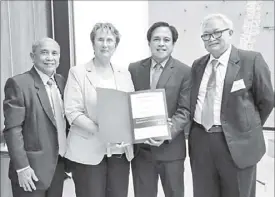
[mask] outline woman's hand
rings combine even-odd
[[[128,143],[120,142],[122,143],[117,143],[114,145],[118,148],[124,148],[131,145],[132,144]]]
[[[122,143],[107,143],[107,147],[112,148],[124,148],[131,145],[130,143],[120,142]]]

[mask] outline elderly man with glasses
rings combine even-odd
[[[266,151],[262,128],[273,107],[274,97],[269,68],[262,55],[258,52],[241,50],[231,45],[231,40],[233,33],[233,23],[225,16],[221,14],[212,14],[203,19],[202,25],[202,33],[201,37],[208,54],[194,61],[192,68],[191,109],[191,118],[193,122],[190,130],[189,139],[189,152],[193,178],[194,193],[194,197],[255,197],[256,173],[256,166]]]

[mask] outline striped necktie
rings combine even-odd
[[[56,122],[58,137],[59,150],[59,154],[63,157],[66,151],[66,122],[64,116],[64,112],[63,107],[58,88],[54,80],[50,78],[48,82],[46,83],[49,85],[51,94],[51,101],[54,115]]]
[[[160,76],[162,72],[162,68],[161,64],[157,63],[154,67],[152,76],[151,85],[151,89],[156,89],[157,84]]]
[[[203,125],[207,131],[213,126],[214,122],[214,102],[216,90],[216,71],[219,64],[219,62],[217,59],[213,59],[211,63],[212,68],[211,71],[211,72],[207,85],[206,93],[203,105],[202,112],[202,118],[201,120]]]

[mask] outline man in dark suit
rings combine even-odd
[[[151,57],[128,65],[134,85],[136,91],[159,88],[165,89],[167,103],[168,113],[171,123],[172,140],[160,141],[153,139],[149,139],[143,144],[135,145],[135,157],[132,161],[132,171],[135,197],[156,197],[158,188],[158,177],[160,176],[164,192],[166,197],[180,197],[184,196],[184,180],[183,176],[184,170],[184,162],[186,154],[185,134],[184,132],[190,122],[189,104],[190,100],[190,67],[171,57],[171,54],[178,37],[178,32],[174,27],[165,22],[157,22],[150,27],[147,33],[147,38],[152,55]]]
[[[226,16],[219,14],[213,14],[208,16],[203,20],[202,27],[202,39],[208,54],[194,61],[192,66],[191,113],[192,124],[189,137],[189,152],[193,178],[193,185],[194,197],[255,197],[256,173],[256,164],[262,157],[266,151],[262,128],[272,109],[274,100],[269,68],[260,53],[238,49],[231,45],[230,42],[233,32],[233,24]]]
[[[43,38],[33,44],[31,56],[34,65],[31,70],[8,79],[5,86],[5,98],[3,103],[5,122],[4,135],[10,155],[10,161],[9,176],[11,180],[12,189],[14,197],[62,197],[64,177],[64,161],[63,156],[66,150],[66,121],[64,117],[63,103],[62,100],[65,81],[63,77],[55,73],[56,69],[59,65],[60,53],[60,48],[57,42],[50,38]]]

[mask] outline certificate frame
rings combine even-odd
[[[150,138],[154,138],[156,140],[166,140],[171,139],[171,132],[169,128],[168,119],[168,115],[165,91],[164,89],[146,90],[138,91],[130,93],[112,89],[97,88],[97,108],[99,131],[99,135],[103,142],[108,143],[125,143],[136,144],[144,142]],[[142,111],[137,112],[145,113],[145,117],[140,117],[136,118],[137,116],[133,114],[134,107],[130,97],[142,96],[146,95],[150,97],[154,94],[157,95],[161,100],[157,102],[163,106],[159,106],[162,110],[153,111],[149,111],[153,109]],[[135,132],[140,132],[138,139]],[[149,112],[149,114],[154,114],[154,116],[146,116]],[[145,132],[150,132],[147,137]]]
[[[133,92],[129,94],[129,99],[131,99],[131,96],[138,94],[155,93],[161,93],[162,95],[164,111],[164,116],[163,118],[166,124],[168,135],[166,136],[156,137],[152,137],[156,140],[170,140],[171,138],[171,132],[169,128],[168,119],[168,114],[166,98],[165,89],[153,89],[148,90],[144,90]],[[132,124],[131,123],[133,133],[135,133],[135,129],[134,127],[135,123],[132,121],[135,121],[132,113],[131,112],[133,112],[133,108],[131,103],[129,108],[130,110]],[[149,136],[148,138],[140,139],[135,139],[134,137],[134,142],[135,144],[142,143],[149,139]],[[129,102],[131,102],[130,100]]]

